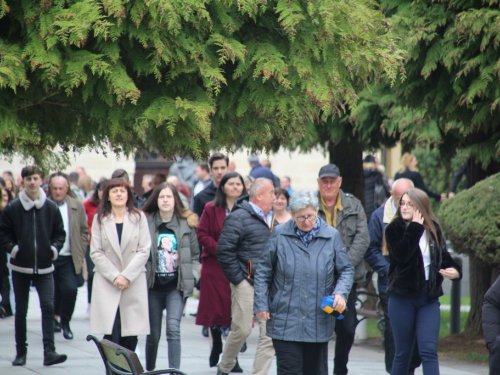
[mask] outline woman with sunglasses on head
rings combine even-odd
[[[168,347],[168,354],[169,368],[179,369],[181,360],[181,341],[180,324],[186,299],[192,295],[195,284],[199,277],[198,271],[199,265],[199,247],[196,235],[196,227],[198,223],[198,216],[185,207],[176,188],[172,183],[164,182],[156,187],[142,209],[148,216],[149,232],[152,240],[150,256],[147,263],[147,268],[149,311],[149,320],[152,332],[147,336],[145,353],[147,371],[154,371],[156,364],[164,309],[166,309],[166,332]]]
[[[222,331],[229,331],[231,322],[231,292],[229,280],[224,274],[216,257],[216,249],[226,216],[230,214],[235,202],[240,197],[248,194],[242,176],[235,172],[228,172],[221,180],[213,202],[206,203],[197,231],[199,244],[202,248],[202,276],[200,282],[200,300],[195,324],[210,327],[212,341],[212,348],[209,360],[209,367],[216,366],[223,349],[222,338]],[[237,362],[233,371],[240,368]]]
[[[123,346],[130,350],[135,351],[139,335],[149,334],[150,329],[148,319],[144,319],[148,313],[146,269],[145,265],[148,259],[151,245],[151,240],[145,215],[134,207],[134,195],[127,181],[121,178],[115,178],[110,181],[104,189],[102,198],[92,225],[91,251],[90,255],[94,265],[94,274],[92,298],[90,317],[90,333],[95,334],[104,334],[104,338]]]
[[[429,199],[426,193],[419,189],[410,189],[402,195],[398,209],[394,218],[387,226],[385,232],[385,251],[389,256],[390,263],[388,288],[389,298],[389,314],[393,331],[396,351],[392,368],[392,375],[408,375],[410,361],[416,337],[424,375],[439,375],[437,347],[440,324],[440,306],[438,298],[443,295],[442,284],[444,278],[457,279],[462,277],[461,267],[452,259],[447,249],[444,237],[438,222],[431,209]]]

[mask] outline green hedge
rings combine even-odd
[[[453,198],[447,200],[441,205],[438,216],[447,238],[451,241],[453,249],[458,252],[472,255],[494,266],[500,266],[500,200],[499,196],[500,188],[500,174],[496,174],[478,183],[473,187],[458,194]]]

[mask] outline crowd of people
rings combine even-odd
[[[6,173],[0,184],[3,199],[0,203],[0,274],[2,282],[0,317],[15,315],[16,356],[11,365],[24,366],[27,360],[26,319],[30,288],[36,288],[40,303],[45,366],[66,362],[68,356],[55,352],[54,333],[60,331],[65,339],[72,340],[71,321],[79,288],[87,281],[90,333],[100,335],[130,350],[136,350],[139,335],[147,335],[145,353],[147,371],[155,371],[157,356],[167,356],[170,368],[181,368],[181,323],[186,300],[199,288],[199,301],[196,322],[208,332],[210,346],[207,366],[215,367],[218,375],[242,372],[237,357],[245,348],[254,323],[259,324],[259,338],[252,370],[253,375],[267,375],[274,357],[279,375],[328,375],[328,342],[335,336],[334,375],[348,374],[349,356],[357,327],[356,290],[365,280],[367,263],[378,275],[378,289],[386,323],[384,334],[386,372],[393,374],[410,375],[421,364],[425,375],[439,374],[437,349],[440,315],[438,298],[442,295],[442,280],[462,278],[462,268],[451,259],[438,221],[432,212],[428,196],[441,201],[444,197],[427,191],[416,168],[416,158],[404,155],[405,168],[390,181],[371,154],[364,157],[365,183],[364,203],[342,188],[342,174],[335,164],[327,164],[318,171],[317,190],[293,190],[289,176],[278,177],[254,155],[249,156],[250,174],[244,177],[235,171],[226,155],[214,152],[207,162],[191,168],[186,161],[167,174],[143,175],[141,196],[133,192],[128,172],[119,168],[108,178],[94,183],[81,167],[70,175],[57,171],[44,179],[43,173],[33,165],[23,168],[17,185],[11,173]],[[166,314],[166,334],[168,353],[158,353],[164,310]],[[331,310],[342,313],[342,320],[322,307],[327,296],[332,296]],[[498,359],[498,334],[489,346]],[[11,285],[14,291],[14,302],[10,298]]]

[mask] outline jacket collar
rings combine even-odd
[[[19,198],[22,205],[25,210],[28,211],[32,209],[34,207],[37,209],[41,209],[45,203],[47,198],[45,193],[43,189],[39,188],[39,195],[37,199],[33,201],[28,195],[25,190],[21,191]]]
[[[285,223],[281,224],[276,228],[280,228],[281,232],[282,235],[298,237],[298,236],[295,231],[294,226],[294,222],[293,220],[289,220]],[[328,233],[330,227],[322,218],[318,217],[318,220],[320,220],[320,226],[319,231],[316,236],[317,237],[330,238],[332,233]]]
[[[133,225],[131,221],[131,214],[127,211],[124,216],[123,227],[121,241],[119,241],[117,232],[116,228],[116,224],[113,213],[111,213],[107,216],[101,219],[101,222],[107,234],[112,248],[118,255],[121,261],[122,259],[122,249],[125,249],[127,245],[131,238],[132,234],[131,225]],[[139,220],[135,214],[134,216],[134,220]]]

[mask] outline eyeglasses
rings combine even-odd
[[[306,216],[297,216],[296,219],[297,221],[302,223],[303,222],[306,220],[308,220],[310,222],[314,222],[316,220],[317,216],[318,215],[308,215]]]
[[[409,208],[413,208],[414,207],[413,203],[409,201],[407,202],[402,201],[400,204],[400,207],[405,207],[405,206]]]

